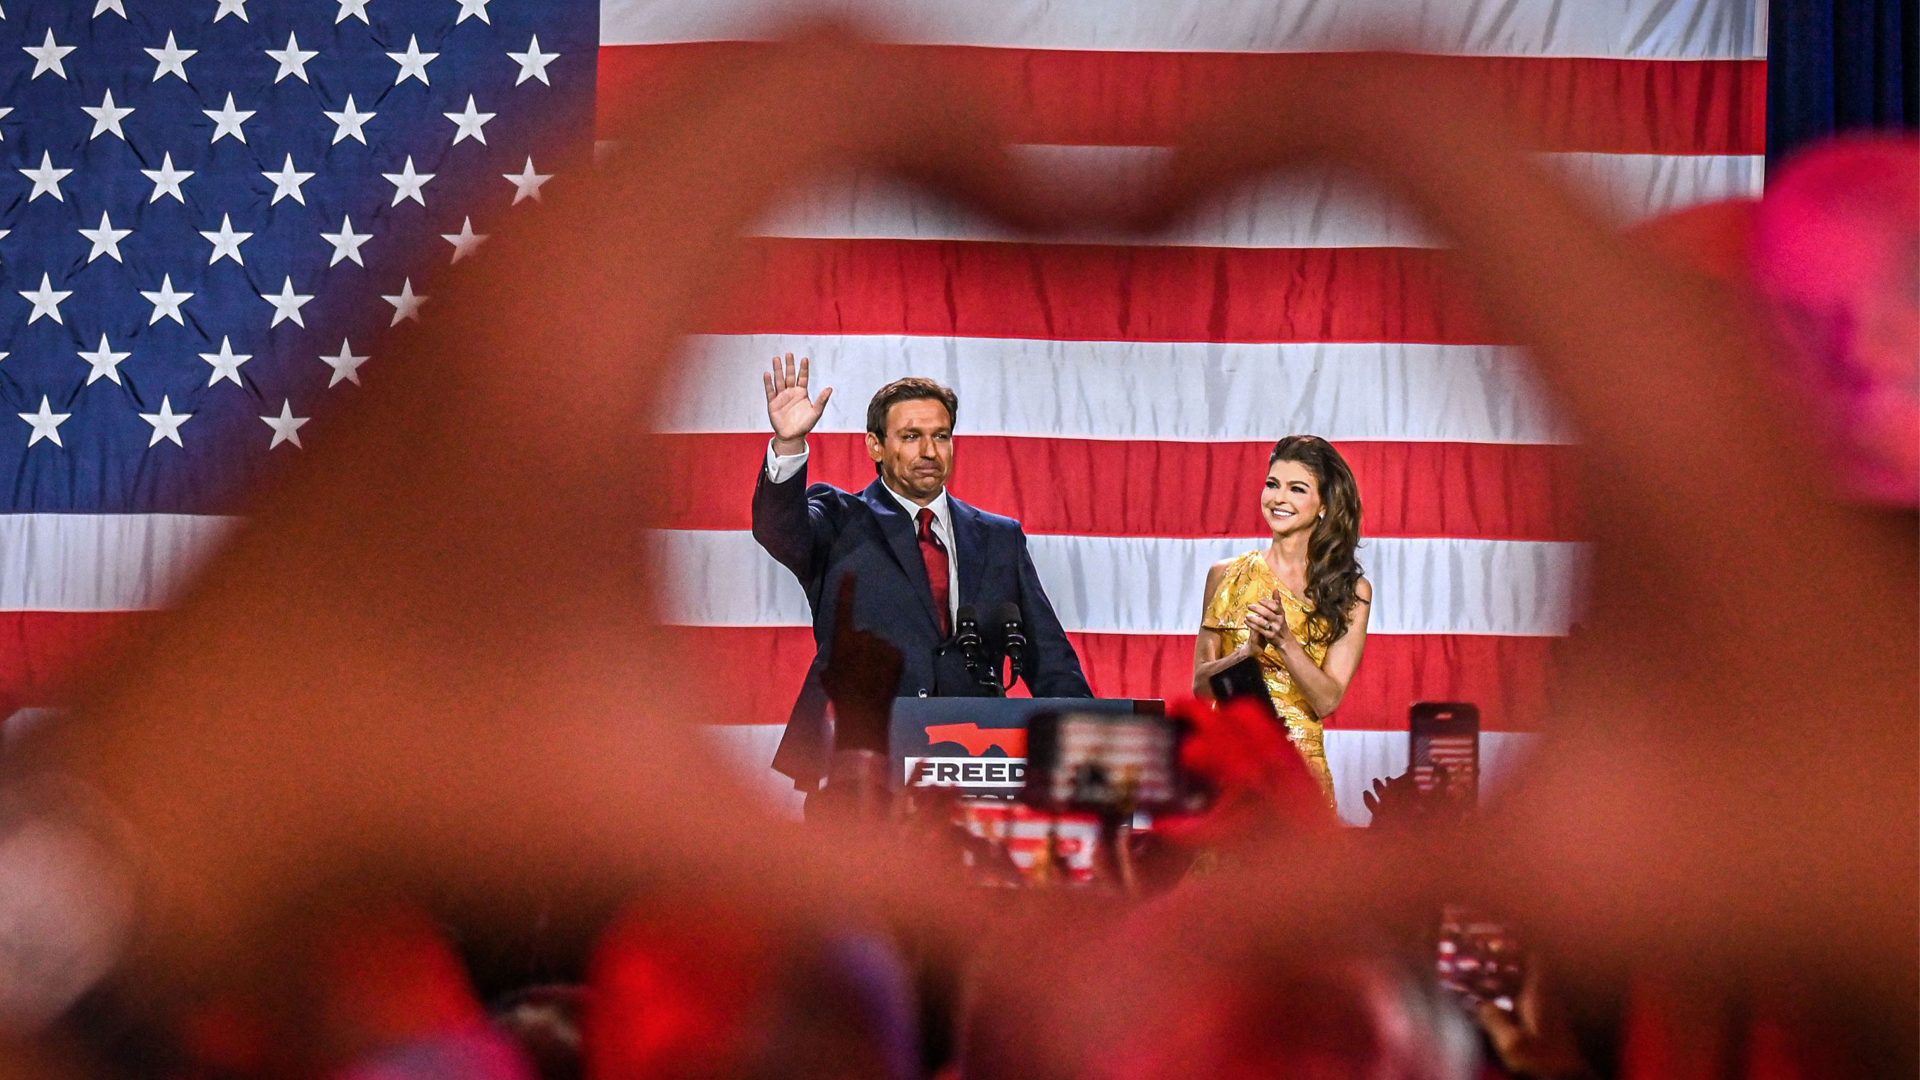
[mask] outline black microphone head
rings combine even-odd
[[[982,644],[981,634],[978,625],[978,615],[974,606],[963,604],[956,609],[953,627],[953,639],[967,658],[970,670],[977,661]]]
[[[1003,650],[1011,665],[1012,678],[1016,680],[1022,676],[1027,661],[1028,639],[1025,634],[1021,611],[1017,603],[1008,600],[997,607],[997,623],[1001,629]]]

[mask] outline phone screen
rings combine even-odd
[[[1030,722],[1024,803],[1042,807],[1100,810],[1113,808],[1150,809],[1173,804],[1178,793],[1178,731],[1172,721],[1152,715],[1068,713],[1036,715]]]
[[[1409,768],[1420,791],[1424,793],[1438,792],[1471,805],[1477,801],[1479,770],[1479,714],[1476,705],[1456,702],[1422,702],[1411,707],[1409,721]]]
[[[1474,1003],[1486,1002],[1508,1011],[1513,1010],[1525,974],[1522,947],[1508,927],[1470,908],[1457,905],[1443,906],[1436,951],[1436,970],[1442,986]]]

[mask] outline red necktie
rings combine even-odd
[[[940,633],[944,637],[951,633],[949,604],[950,574],[948,553],[932,529],[934,514],[931,509],[922,507],[917,514],[919,546],[925,566],[938,618]]]

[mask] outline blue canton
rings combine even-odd
[[[333,410],[404,357],[383,355],[382,333],[430,305],[434,272],[457,258],[486,258],[483,237],[517,206],[536,200],[546,179],[586,166],[591,151],[598,31],[596,0],[0,0],[0,477],[8,481],[0,512],[223,513],[236,511],[265,470],[313,441],[308,421]]]

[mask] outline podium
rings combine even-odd
[[[956,788],[968,798],[1013,799],[1025,783],[1027,720],[1037,713],[1053,712],[1163,715],[1165,703],[1159,699],[918,697],[897,699],[890,720],[891,786],[896,790],[914,785],[918,773],[918,785]]]

